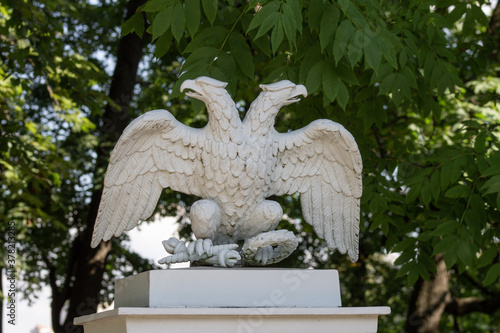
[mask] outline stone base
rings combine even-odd
[[[313,307],[341,307],[341,302],[338,271],[334,270],[274,269],[250,268],[239,268],[225,269],[209,267],[196,267],[183,269],[161,270],[152,270],[119,280],[115,284],[115,308],[126,307],[154,307],[158,308],[181,307],[300,307],[306,308]]]
[[[229,269],[198,267],[196,268],[149,271],[117,281],[115,287],[115,309],[74,319],[75,324],[84,326],[85,333],[138,333],[183,332],[187,333],[214,332],[220,333],[295,332],[333,332],[337,333],[376,332],[378,316],[390,314],[390,307],[341,308],[341,304],[338,272],[333,270],[269,269],[255,269],[251,268]]]
[[[308,332],[321,333],[373,333],[377,332],[378,315],[390,314],[390,307],[365,307],[361,308],[120,308],[74,319],[76,325],[84,325],[84,333],[167,333],[171,332],[198,333],[300,333]]]

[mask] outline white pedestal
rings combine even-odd
[[[115,284],[115,308],[126,307],[153,307],[157,308],[182,307],[300,307],[306,308],[313,307],[340,307],[341,303],[338,272],[334,270],[276,269],[248,268],[236,268],[226,269],[206,267],[198,267],[185,269],[157,270],[145,272],[119,280]]]
[[[274,332],[333,332],[338,333],[377,332],[378,315],[390,314],[390,307],[341,308],[338,272],[334,270],[264,269],[241,268],[237,269],[201,268],[149,271],[117,281],[115,287],[115,309],[74,319],[76,325],[84,325],[85,333],[104,332],[108,333],[205,332],[267,333]]]

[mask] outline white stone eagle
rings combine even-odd
[[[168,188],[203,198],[192,205],[190,215],[193,233],[197,240],[188,245],[173,238],[163,242],[166,250],[172,255],[162,259],[161,263],[196,261],[231,267],[241,259],[244,265],[265,265],[285,259],[297,246],[297,238],[289,231],[275,230],[284,215],[279,203],[266,199],[272,196],[299,193],[304,219],[313,226],[317,235],[325,240],[329,248],[348,254],[352,262],[358,260],[358,250],[362,163],[358,148],[351,134],[341,125],[329,120],[316,120],[304,128],[286,133],[279,133],[274,128],[275,118],[281,107],[299,101],[298,95],[308,96],[305,87],[285,80],[272,84],[260,86],[263,91],[251,105],[244,120],[240,120],[234,101],[225,89],[226,83],[207,77],[200,77],[194,80],[185,80],[181,86],[181,91],[188,89],[186,95],[205,102],[208,113],[208,124],[202,129],[191,128],[177,121],[171,113],[165,110],[150,111],[133,120],[124,131],[112,152],[105,177],[103,193],[93,234],[92,247],[135,227],[140,220],[147,219],[153,212],[163,189]]]

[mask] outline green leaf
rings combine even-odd
[[[62,185],[61,178],[59,173],[54,172],[52,173],[51,174],[52,182],[53,186],[57,187],[58,188]]]
[[[433,199],[436,201],[438,200],[441,192],[440,183],[440,176],[439,172],[433,172],[431,177],[430,180],[430,188]]]
[[[398,65],[396,53],[396,48],[401,49],[400,41],[390,32],[385,28],[379,28],[380,33],[377,34],[378,38],[382,43],[381,47],[383,56],[386,60],[394,69],[398,70]],[[401,67],[404,67],[407,57],[407,53],[402,49],[403,56],[400,56]]]
[[[233,55],[226,53],[221,52],[218,56],[216,62],[216,67],[220,68],[226,78],[225,80],[229,83],[227,88],[228,92],[231,88],[231,87],[235,86],[237,80],[237,76],[233,74],[237,73],[237,65]]]
[[[296,32],[298,29],[297,22],[296,24],[295,16],[290,6],[289,6],[285,4],[283,7],[283,13],[281,17],[283,23],[283,27],[288,40],[291,47],[296,47]]]
[[[487,272],[486,276],[483,283],[484,286],[487,286],[495,282],[500,276],[500,263],[495,263],[497,264],[492,265]]]
[[[330,101],[334,101],[337,96],[339,90],[340,82],[341,84],[340,79],[329,65],[326,65],[322,77],[323,92]]]
[[[456,250],[457,252],[458,258],[467,266],[472,266],[473,262],[473,255],[470,246],[465,241],[461,241],[457,246]]]
[[[252,41],[254,45],[260,49],[267,57],[271,58],[272,56],[272,51],[271,51],[269,38],[266,36],[264,36],[257,39],[255,39]]]
[[[483,252],[481,256],[478,260],[477,263],[477,267],[480,268],[491,264],[497,255],[499,250],[497,248],[493,243],[487,250]]]
[[[207,66],[214,61],[215,58],[219,51],[217,48],[209,47],[201,47],[192,53],[186,60],[183,66],[183,70],[191,69],[197,67]]]
[[[399,58],[399,63],[401,67],[404,67],[406,65],[408,58],[406,51],[402,50],[400,53]],[[395,68],[397,69],[397,65]]]
[[[444,260],[447,268],[449,271],[456,262],[457,262],[457,255],[455,251],[446,251],[444,255]]]
[[[379,92],[379,94],[386,94],[391,93],[396,85],[396,81],[398,76],[398,73],[390,73],[383,79],[380,85]]]
[[[274,55],[282,42],[284,37],[284,33],[282,25],[281,19],[277,21],[271,34],[271,41],[272,51]]]
[[[172,3],[171,1],[163,0],[149,0],[145,5],[142,10],[146,12],[156,12],[160,11]]]
[[[261,26],[266,19],[273,13],[278,12],[279,8],[279,5],[277,1],[273,1],[267,4],[266,4],[256,13],[247,29],[247,33],[259,26]]]
[[[309,4],[308,15],[308,19],[309,25],[311,32],[315,29],[320,27],[320,23],[325,12],[325,7],[326,7],[323,1],[321,0],[311,0]]]
[[[340,106],[344,111],[346,107],[349,99],[349,93],[344,83],[340,81],[339,86],[339,90],[337,96],[337,100]]]
[[[320,31],[320,44],[322,51],[327,47],[329,43],[333,41],[334,34],[338,24],[340,16],[340,12],[338,8],[333,5],[329,5],[323,15],[321,20]]]
[[[285,4],[283,6],[283,11],[287,16],[289,12],[293,14],[293,16],[296,28],[299,32],[300,33],[302,33],[302,8],[300,5],[299,0],[287,0]]]
[[[500,174],[500,164],[496,164],[489,167],[480,174],[484,177],[487,177],[495,175]]]
[[[341,7],[344,13],[346,13],[346,16],[350,18],[357,26],[362,27],[366,26],[368,24],[367,23],[363,15],[358,9],[355,3],[351,0],[339,0],[338,3]]]
[[[417,266],[415,264],[413,268],[408,273],[407,279],[407,283],[409,286],[413,286],[417,281],[419,277],[419,271]]]
[[[474,148],[477,152],[481,153],[485,150],[486,146],[486,143],[487,135],[486,131],[481,131],[476,137],[474,144]]]
[[[162,35],[167,31],[171,24],[172,12],[172,7],[167,7],[165,8],[159,12],[154,19],[152,26],[153,34],[152,32],[152,37],[153,41],[157,39],[158,37]]]
[[[171,45],[173,37],[170,31],[160,36],[156,42],[155,50],[155,54],[154,54],[156,58],[160,58],[167,53]]]
[[[449,22],[453,24],[457,21],[462,18],[462,17],[465,13],[467,9],[467,4],[465,3],[456,3],[454,0],[454,8],[446,17],[449,21]]]
[[[186,19],[185,12],[183,6],[181,2],[177,2],[173,9],[172,15],[171,26],[171,30],[173,35],[175,39],[179,42],[183,35],[185,30]]]
[[[454,220],[451,220],[444,222],[437,226],[437,227],[433,232],[432,230],[432,235],[439,236],[443,236],[455,234],[457,231],[459,226],[459,222]]]
[[[185,0],[186,25],[187,29],[190,35],[193,36],[195,35],[199,28],[201,19],[201,15],[200,0]]]
[[[489,20],[485,13],[480,6],[475,5],[477,4],[472,4],[470,8],[474,16],[474,19],[482,26],[488,26],[489,22]]]
[[[446,190],[445,196],[449,198],[468,198],[470,194],[471,190],[468,186],[464,185],[456,185],[448,190],[447,192]]]
[[[387,210],[387,202],[382,195],[374,195],[371,201],[369,206],[370,210],[373,214],[373,215],[377,215],[383,213]]]
[[[131,16],[128,20],[126,20],[122,26],[121,35],[121,37],[125,36],[135,31],[141,30],[141,22],[142,24],[142,32],[144,31],[144,19],[142,14],[140,13],[135,13],[135,14]],[[142,33],[137,33],[140,36],[142,36]]]
[[[322,77],[323,71],[326,65],[326,63],[322,60],[318,62],[311,68],[311,69],[308,74],[305,83],[305,85],[309,94],[311,94],[319,89],[320,86],[322,81]]]
[[[363,48],[366,64],[371,68],[378,74],[379,67],[382,59],[383,49],[382,50],[383,45],[377,37],[377,35],[368,28],[366,29],[364,36],[364,41]]]
[[[257,39],[267,33],[276,23],[276,22],[280,20],[280,14],[277,12],[273,12],[262,22],[256,35],[254,38]]]
[[[417,185],[411,187],[407,194],[406,195],[405,200],[406,204],[410,204],[410,203],[414,202],[419,195],[421,190],[421,184],[417,184]]]
[[[441,189],[444,190],[446,189],[451,182],[451,174],[448,169],[448,166],[451,166],[451,163],[446,163],[442,168],[440,172],[440,181]]]
[[[283,79],[284,73],[286,73],[287,67],[285,66],[280,66],[276,68],[262,81],[265,82],[270,82],[275,81],[279,79]]]
[[[353,35],[355,31],[354,27],[350,21],[346,19],[346,20],[342,21],[339,26],[335,34],[335,38],[333,48],[333,54],[337,65],[340,60],[347,52],[349,44],[349,41]]]
[[[416,266],[419,274],[422,278],[423,279],[426,281],[430,280],[430,276],[429,271],[425,264],[422,262],[418,262]]]
[[[415,253],[416,253],[413,249],[411,250],[403,251],[398,258],[394,261],[394,265],[399,266],[397,265],[402,265],[409,262],[415,258]]]
[[[351,66],[352,67],[353,67],[361,60],[363,53],[364,38],[365,36],[363,31],[361,30],[357,30],[354,34],[352,38],[349,43],[348,50],[348,56]]]
[[[251,79],[255,78],[254,77],[254,63],[252,54],[249,46],[244,36],[233,31],[229,37],[229,45],[234,59],[236,63],[243,73]]]
[[[392,252],[399,252],[404,251],[410,248],[413,250],[415,249],[416,241],[418,241],[414,238],[410,237],[404,239],[398,243],[396,245],[391,251]]]
[[[203,9],[205,14],[209,21],[212,25],[215,20],[217,12],[218,2],[218,0],[202,0]]]
[[[344,64],[344,62],[341,62],[335,69],[335,71],[342,80],[347,83],[353,85],[357,85],[359,86],[360,84],[354,72],[348,65]]]
[[[224,27],[220,26],[216,26],[204,29],[198,34],[195,37],[188,45],[185,49],[183,53],[189,53],[193,52],[202,47],[209,46],[220,47],[228,34],[228,30]]]
[[[431,196],[432,196],[430,189],[430,184],[428,179],[424,179],[422,183],[421,196],[422,201],[426,207],[427,206],[428,206],[431,200]]]
[[[491,178],[483,185],[481,189],[483,191],[487,191],[483,194],[488,194],[500,192],[500,175],[496,175]]]
[[[299,81],[303,83],[306,79],[307,75],[312,67],[318,62],[322,59],[322,57],[320,47],[318,44],[314,45],[308,49],[302,62],[301,62],[299,74]]]

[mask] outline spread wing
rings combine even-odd
[[[347,252],[352,262],[357,261],[359,251],[358,247],[360,211],[360,199],[362,191],[362,182],[361,177],[362,163],[358,148],[351,134],[340,124],[327,120],[317,120],[302,129],[284,134],[276,133],[275,138],[276,152],[278,160],[273,177],[273,189],[277,195],[300,193],[301,203],[304,219],[313,226],[318,236],[326,240],[329,249],[337,249],[343,254]]]
[[[91,246],[95,247],[103,240],[108,241],[111,237],[121,235],[124,231],[134,228],[140,220],[149,218],[153,212],[163,188],[169,187],[177,191],[200,196],[199,184],[203,183],[196,174],[195,169],[199,166],[204,134],[202,130],[189,127],[177,121],[170,112],[163,110],[156,110],[148,112],[132,121],[124,131],[112,152],[105,177],[103,192],[96,220]]]

